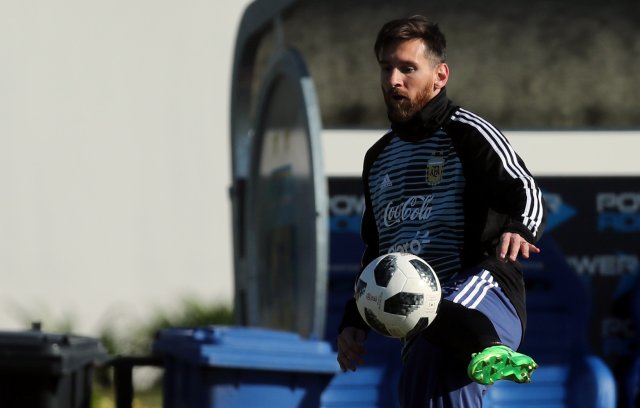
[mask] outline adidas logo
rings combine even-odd
[[[390,178],[388,174],[386,174],[380,183],[379,189],[383,190],[393,185]]]

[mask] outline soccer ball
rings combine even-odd
[[[355,299],[360,315],[373,330],[387,337],[400,338],[408,337],[427,327],[436,317],[441,298],[441,288],[438,278],[429,264],[417,256],[409,253],[389,253],[374,259],[362,272],[356,284],[355,291]]]

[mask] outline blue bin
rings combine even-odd
[[[154,353],[163,357],[165,371],[163,389],[163,408],[183,407],[196,408],[220,407],[224,408],[243,407],[283,407],[309,408],[320,406],[320,396],[339,369],[335,354],[327,342],[304,339],[294,333],[244,327],[211,326],[213,327],[181,329],[168,329],[160,331],[153,345]]]

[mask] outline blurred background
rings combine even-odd
[[[640,57],[639,31],[636,22],[640,14],[638,2],[630,0],[616,0],[605,3],[593,0],[579,1],[544,0],[535,2],[488,0],[480,3],[462,0],[439,2],[408,0],[393,2],[374,0],[313,1],[302,0],[284,21],[284,30],[288,43],[304,55],[317,88],[324,128],[349,127],[384,128],[388,125],[383,102],[379,95],[378,72],[373,53],[373,42],[379,29],[387,20],[422,13],[437,22],[447,37],[448,50],[447,57],[451,70],[448,95],[456,102],[478,112],[505,129],[607,129],[638,128],[640,101],[637,68]]]
[[[232,301],[232,257],[229,190],[229,97],[234,43],[240,17],[248,1],[195,1],[185,4],[173,1],[120,1],[109,2],[62,0],[0,3],[0,181],[0,327],[22,329],[31,318],[43,321],[44,328],[62,323],[92,335],[108,324],[139,325],[156,309],[171,308],[187,299],[230,306]]]

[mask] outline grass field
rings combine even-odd
[[[136,391],[131,408],[162,408],[162,389],[161,385],[156,385],[146,390]],[[115,408],[115,393],[113,387],[106,387],[96,384],[93,389],[92,402],[92,408]]]

